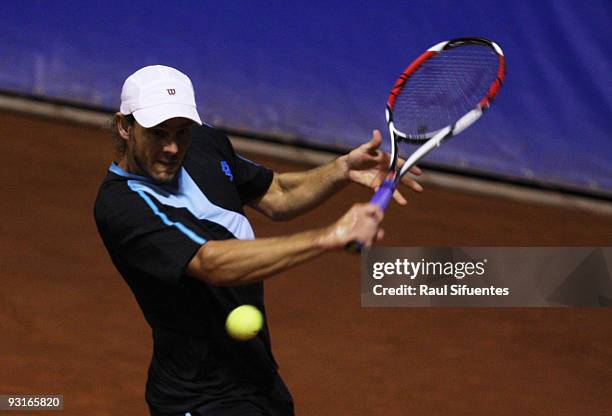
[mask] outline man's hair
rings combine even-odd
[[[122,138],[120,134],[118,129],[115,114],[110,121],[110,126],[113,139],[114,143],[114,148],[117,158],[122,158],[125,153],[127,145],[126,141]],[[125,122],[124,127],[127,131],[127,129],[135,124],[135,120],[134,115],[130,114],[128,115],[123,115],[122,120],[126,121]]]

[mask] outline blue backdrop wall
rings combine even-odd
[[[5,4],[0,12],[0,90],[68,100],[104,108],[118,108],[121,85],[126,76],[144,65],[163,64],[177,67],[192,77],[202,118],[222,127],[347,148],[365,141],[375,127],[385,131],[384,107],[389,89],[403,68],[426,48],[442,40],[471,35],[488,37],[502,45],[508,62],[507,81],[494,106],[479,123],[429,157],[433,163],[612,195],[612,57],[610,53],[612,4],[608,1],[543,0],[533,1],[344,1],[334,0],[299,2],[263,1],[212,2],[204,1],[61,2],[23,0]]]

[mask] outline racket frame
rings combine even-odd
[[[431,47],[411,63],[402,73],[396,81],[390,92],[385,112],[391,140],[391,150],[389,170],[387,176],[369,203],[377,205],[384,211],[389,203],[397,185],[404,174],[420,160],[445,141],[458,134],[477,121],[490,106],[504,82],[506,69],[505,58],[502,50],[496,43],[485,38],[477,37],[463,37],[441,42]],[[492,83],[484,96],[473,109],[469,111],[452,124],[435,131],[411,136],[396,129],[393,120],[393,109],[395,101],[402,91],[406,82],[425,62],[444,51],[467,45],[482,45],[491,48],[497,55],[499,63],[496,79]],[[407,158],[399,172],[397,168],[398,154],[398,145],[400,141],[422,145]],[[363,246],[360,242],[352,241],[347,246],[347,250],[351,252],[360,252]]]
[[[437,147],[450,138],[460,133],[479,119],[490,106],[501,87],[505,78],[505,59],[502,49],[494,42],[482,37],[463,37],[441,42],[431,47],[417,58],[404,70],[395,83],[390,92],[385,112],[391,140],[391,155],[389,171],[393,173],[393,180],[396,185],[403,175],[420,160]],[[415,135],[408,135],[396,129],[393,120],[393,109],[395,101],[402,91],[408,79],[427,61],[444,51],[467,45],[480,45],[490,47],[497,55],[499,64],[496,78],[489,87],[484,97],[478,102],[474,108],[466,113],[453,124],[432,132]],[[403,141],[414,144],[422,144],[406,161],[399,172],[397,172],[398,146],[398,141]]]

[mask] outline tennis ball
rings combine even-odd
[[[254,338],[261,329],[263,325],[263,315],[255,306],[249,305],[241,305],[230,312],[226,320],[226,330],[233,339],[240,341],[246,341]]]

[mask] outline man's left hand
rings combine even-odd
[[[348,170],[347,174],[349,179],[354,182],[376,190],[387,176],[390,158],[390,154],[381,150],[382,138],[379,130],[374,130],[370,141],[352,150],[346,157],[346,162]],[[422,192],[423,188],[418,182],[408,175],[404,175],[401,180],[402,183],[417,192]],[[393,197],[395,201],[401,205],[406,205],[407,201],[399,190],[395,190]],[[408,170],[414,175],[419,176],[423,173],[416,165]],[[398,169],[403,165],[404,160],[398,157]]]

